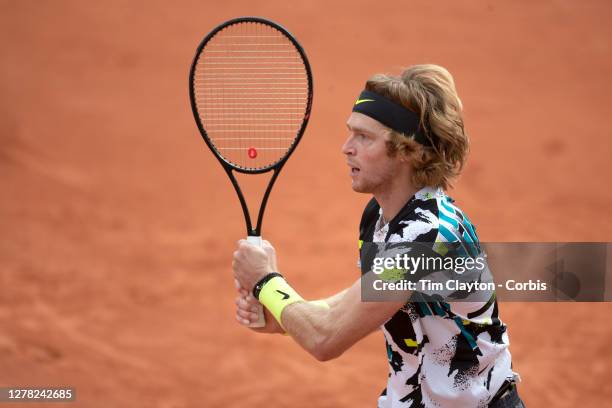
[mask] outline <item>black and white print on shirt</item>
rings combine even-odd
[[[385,337],[389,371],[386,389],[377,401],[380,408],[434,407],[485,407],[506,379],[514,379],[517,375],[512,371],[507,328],[500,319],[497,301],[494,295],[485,302],[439,302],[421,298],[410,300],[381,327]],[[480,250],[475,228],[468,218],[441,189],[426,187],[417,192],[405,205],[396,217],[385,224],[381,209],[373,198],[364,210],[360,226],[360,241],[393,243],[408,242],[431,243],[434,251],[451,246],[457,247],[470,257]]]

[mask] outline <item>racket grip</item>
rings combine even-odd
[[[258,317],[257,321],[250,323],[247,327],[258,328],[264,327],[266,323],[265,318],[263,307],[258,301],[256,305],[257,310],[256,312]],[[249,235],[246,241],[253,245],[261,247],[262,245],[262,240],[261,236],[253,236]]]
[[[262,247],[263,243],[261,236],[253,236],[249,235],[248,237],[247,235],[247,242],[253,245],[257,246]]]

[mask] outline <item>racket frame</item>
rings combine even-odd
[[[198,47],[190,69],[189,78],[189,91],[192,110],[200,133],[209,148],[221,164],[230,179],[239,199],[246,223],[247,237],[260,237],[263,218],[268,199],[279,173],[299,143],[307,126],[310,116],[313,97],[313,84],[311,68],[307,57],[301,45],[288,30],[276,23],[265,18],[248,16],[231,19],[217,26],[202,40]],[[270,26],[278,30],[290,40],[302,58],[307,76],[308,86],[308,92],[304,118],[294,141],[285,155],[278,161],[264,168],[252,169],[236,166],[225,159],[214,147],[201,121],[196,103],[194,84],[196,68],[203,49],[214,36],[223,29],[231,25],[249,22],[259,23]],[[254,228],[245,198],[232,171],[248,174],[260,174],[273,171],[271,178],[265,191],[260,205],[256,224]]]

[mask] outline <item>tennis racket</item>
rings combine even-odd
[[[226,21],[211,31],[198,46],[189,75],[189,88],[191,104],[196,123],[205,142],[223,167],[236,191],[244,215],[248,241],[261,246],[262,221],[271,190],[282,168],[298,144],[306,128],[310,114],[313,94],[311,69],[303,48],[287,30],[274,22],[262,18],[243,17]],[[257,174],[273,172],[263,195],[255,225],[252,221],[245,198],[233,171],[246,174]],[[263,309],[259,308],[259,321],[251,326],[258,327],[265,325]]]

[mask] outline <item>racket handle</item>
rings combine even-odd
[[[256,312],[258,317],[257,321],[250,323],[247,327],[258,328],[264,327],[266,323],[265,318],[263,307],[258,301],[256,305],[257,310]],[[246,241],[253,245],[261,247],[262,245],[262,240],[261,236],[253,236],[249,235]]]
[[[247,242],[253,245],[257,246],[262,247],[263,243],[261,236],[250,236],[250,234],[247,238]]]

